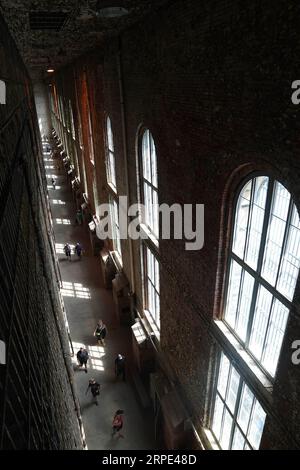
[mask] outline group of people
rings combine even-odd
[[[83,250],[82,245],[78,242],[77,242],[74,248],[74,251],[77,255],[80,260],[82,255]],[[67,258],[71,261],[71,247],[69,243],[66,243],[64,247],[64,251]]]
[[[120,353],[116,356],[114,363],[114,370],[116,378],[122,377],[123,381],[127,380],[126,379],[126,369],[125,356]],[[123,420],[124,410],[118,409],[113,417],[112,430],[112,437],[116,435],[119,437],[124,437],[120,432],[123,426]],[[92,395],[93,402],[98,407],[98,397],[100,394],[100,385],[95,379],[94,377],[89,380],[88,386],[86,390],[86,394],[90,391]],[[89,359],[89,355],[87,350],[82,346],[77,353],[78,368],[84,369],[86,374],[88,372],[87,365]],[[98,344],[105,345],[104,339],[107,333],[107,328],[104,322],[100,319],[97,324],[94,333],[94,335],[97,339]]]

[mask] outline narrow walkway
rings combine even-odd
[[[139,403],[134,389],[129,380],[124,382],[120,379],[116,380],[114,373],[114,359],[118,353],[125,354],[128,364],[131,354],[131,343],[130,328],[119,326],[114,311],[112,293],[104,288],[99,259],[92,255],[87,226],[75,226],[75,205],[72,198],[72,193],[62,163],[55,159],[51,160],[45,153],[44,160],[53,220],[53,225],[56,241],[56,250],[58,255],[63,284],[63,294],[75,355],[74,359],[75,385],[80,404],[88,449],[155,449],[153,425],[149,421],[149,411],[143,409]],[[118,408],[125,410],[123,432],[124,438],[111,438],[111,430],[113,415]],[[100,318],[106,323],[108,331],[105,348],[98,346],[93,335],[96,324]],[[85,250],[81,261],[73,252],[71,262],[64,256],[63,247],[67,242],[74,246],[79,241]],[[101,384],[100,398],[98,397],[99,407],[92,403],[92,397],[90,390],[86,396],[87,383],[92,376]],[[76,359],[76,354],[81,346],[85,346],[89,353],[88,373],[78,369]],[[52,174],[56,179],[56,190],[52,189],[51,182]]]

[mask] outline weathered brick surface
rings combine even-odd
[[[137,201],[137,166],[136,145],[139,126],[144,125],[151,130],[157,148],[160,203],[205,203],[205,246],[200,252],[185,252],[182,241],[160,241],[161,269],[161,346],[171,363],[187,398],[189,408],[198,426],[204,418],[207,397],[209,370],[213,340],[208,332],[213,316],[222,316],[222,290],[230,232],[234,196],[242,180],[256,170],[273,175],[286,185],[300,210],[300,171],[299,148],[300,108],[291,103],[291,82],[299,78],[298,58],[300,51],[300,43],[298,38],[299,6],[290,1],[267,2],[209,1],[188,0],[175,2],[159,14],[149,16],[140,24],[122,34],[120,40],[107,44],[102,65],[97,71],[104,76],[95,80],[96,58],[82,58],[80,62],[93,72],[90,85],[103,100],[94,110],[94,126],[99,135],[99,147],[95,151],[99,173],[98,177],[100,201],[105,199],[105,186],[101,128],[105,112],[111,117],[115,144],[119,194],[124,194],[126,189],[118,76],[118,50],[120,46],[125,109],[131,204]],[[291,342],[300,337],[299,302],[300,290],[298,282],[295,298],[295,307],[290,316],[262,441],[263,448],[284,448],[300,446],[299,406],[297,395],[300,385],[300,367],[291,363]],[[133,242],[137,303],[142,304],[142,291],[139,242]],[[129,279],[130,273],[128,242],[124,241],[122,247],[124,269]]]

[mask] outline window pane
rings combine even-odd
[[[220,444],[222,449],[227,450],[229,449],[229,447],[231,432],[232,428],[233,420],[228,410],[226,409],[225,409],[223,425],[222,434],[221,433]]]
[[[227,385],[229,376],[230,362],[227,357],[223,354],[222,354],[221,358],[219,374],[217,389],[222,398],[225,400]]]
[[[226,403],[231,412],[234,413],[236,402],[239,385],[240,380],[240,376],[239,375],[233,367],[231,367],[231,371],[228,389],[226,400]]]
[[[289,311],[280,301],[276,299],[273,305],[267,334],[266,343],[264,347],[264,351],[262,363],[266,370],[274,377],[275,373],[278,361],[282,343],[286,327]]]
[[[218,441],[219,441],[221,432],[222,418],[223,417],[224,405],[222,401],[218,395],[217,394],[216,398],[213,416],[212,430],[214,433]]]
[[[251,214],[248,238],[246,260],[247,264],[254,269],[256,269],[257,265],[260,245],[263,225],[265,211],[265,207],[268,184],[268,178],[264,177],[259,177],[255,179],[255,187],[252,206],[251,210]]]
[[[254,449],[258,449],[260,444],[262,434],[264,426],[266,415],[266,414],[261,406],[257,400],[255,400],[255,402],[251,421],[249,431],[247,437],[249,441],[253,448]]]
[[[231,270],[228,289],[227,299],[227,303],[225,317],[226,321],[234,328],[235,326],[237,306],[238,304],[239,292],[241,280],[242,269],[240,265],[236,261],[232,260],[231,265]]]
[[[243,435],[238,428],[237,426],[235,429],[233,441],[231,449],[234,450],[242,450],[244,449],[245,439]]]
[[[291,223],[289,229],[286,246],[284,252],[277,287],[277,289],[291,301],[292,301],[297,280],[299,272],[300,264],[300,229],[299,216],[296,208],[294,204]]]
[[[286,189],[276,181],[275,186],[270,221],[269,225],[263,264],[262,275],[270,284],[274,286],[278,270],[285,229],[289,203],[290,199],[290,195]]]
[[[241,397],[239,410],[237,420],[243,432],[246,434],[247,432],[248,427],[251,414],[252,407],[254,399],[254,395],[246,385],[244,385]]]
[[[252,181],[249,181],[244,187],[241,192],[238,202],[236,212],[235,225],[234,229],[233,246],[232,251],[243,260],[244,252],[247,230],[248,216],[249,214],[250,200],[252,184]]]
[[[236,331],[240,338],[244,341],[246,340],[247,327],[248,323],[250,309],[252,297],[253,288],[254,284],[254,279],[251,275],[244,271],[241,293],[240,304],[238,310],[236,329]]]
[[[264,288],[265,287],[260,286],[257,300],[255,308],[254,319],[250,339],[249,348],[258,360],[262,359],[261,358],[263,345],[264,343],[270,310],[271,307],[272,297],[271,293]]]
[[[153,139],[151,135],[151,156],[152,174],[152,185],[157,188],[158,187],[157,174],[157,159],[155,145]]]

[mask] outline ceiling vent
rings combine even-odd
[[[64,12],[56,11],[30,11],[29,14],[29,22],[31,30],[47,30],[60,31],[64,25],[68,17],[68,13]]]

